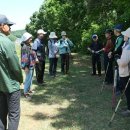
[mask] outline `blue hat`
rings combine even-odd
[[[97,34],[93,34],[92,37],[92,39],[94,39],[98,38]]]
[[[123,29],[123,25],[122,24],[118,24],[116,25],[115,25],[114,29],[120,31]]]
[[[9,20],[5,15],[0,14],[0,24],[6,24],[10,26],[12,26],[14,23]]]

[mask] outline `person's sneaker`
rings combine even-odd
[[[31,100],[31,96],[27,93],[28,94],[24,94],[24,96],[27,100]]]
[[[36,91],[30,90],[29,93],[29,95],[33,95],[35,92]]]
[[[130,110],[126,109],[128,110],[121,112],[121,115],[124,117],[130,117]]]

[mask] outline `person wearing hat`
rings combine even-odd
[[[92,52],[92,68],[93,70],[92,75],[96,75],[96,66],[97,64],[98,76],[101,76],[101,65],[100,52],[102,49],[102,45],[98,40],[98,36],[95,34],[93,34],[92,37],[92,42],[88,49],[88,50]]]
[[[108,84],[112,84],[113,82],[113,58],[112,57],[110,58],[108,57],[108,53],[113,50],[114,46],[114,40],[112,38],[112,34],[113,34],[112,30],[108,29],[105,31],[106,43],[103,49],[104,55],[104,67],[106,76],[105,79],[105,83]]]
[[[113,75],[117,75],[116,80],[117,78],[116,85],[116,93],[117,95],[120,94],[121,90],[120,82],[118,69],[118,65],[116,61],[116,57],[120,57],[122,53],[122,47],[124,43],[124,38],[122,34],[121,35],[122,28],[123,30],[123,25],[121,24],[117,24],[114,28],[114,35],[117,37],[115,42],[113,50],[108,53],[108,57],[111,58],[112,56],[115,60],[115,72],[113,73],[117,73],[116,72],[118,73]]]
[[[57,41],[57,37],[55,33],[56,32],[51,32],[49,36],[48,46],[49,52],[49,72],[50,76],[56,76],[56,72],[58,57],[57,56],[58,52]]]
[[[114,52],[113,51],[114,55],[117,54],[120,56],[121,56],[122,52],[122,47],[124,42],[124,38],[122,34],[121,35],[122,28],[123,30],[123,25],[121,24],[117,24],[119,25],[116,25],[114,29],[114,33],[117,38],[115,43]]]
[[[72,41],[70,41],[67,37],[67,35],[65,31],[62,31],[61,34],[62,38],[59,40],[57,45],[58,45],[59,52],[61,59],[61,72],[64,74],[68,74],[69,72],[69,61],[71,52],[70,47],[74,46],[73,45]]]
[[[123,48],[121,56],[118,60],[117,58],[117,63],[119,67],[119,70],[120,82],[122,90],[124,90],[126,86],[127,82],[128,83],[130,76],[130,65],[129,67],[130,61],[130,29],[129,27],[126,31],[122,32],[122,35],[124,35],[124,41],[125,41],[122,48]],[[127,88],[125,92],[125,94],[127,102],[127,106],[126,110],[121,113],[122,115],[126,117],[126,116],[130,116],[130,83],[129,83]]]
[[[0,130],[6,130],[7,128],[7,116],[8,118],[8,130],[18,130],[19,121],[20,115],[20,84],[23,83],[23,78],[21,69],[15,47],[14,43],[8,38],[8,36],[10,33],[11,27],[14,23],[9,20],[5,15],[1,15],[0,13]]]
[[[24,88],[24,94],[25,98],[29,98],[28,99],[30,98],[30,93],[34,92],[31,90],[31,88],[33,76],[34,67],[36,62],[36,54],[32,49],[31,45],[32,41],[32,35],[30,33],[26,32],[25,32],[22,37],[21,40],[22,38],[22,43],[23,45],[21,49],[21,66],[24,71],[25,71],[26,79],[25,77]]]
[[[37,32],[37,37],[34,41],[33,45],[32,46],[32,51],[33,49],[36,53],[36,57],[37,55],[38,62],[36,62],[35,71],[36,69],[36,76],[38,84],[41,85],[44,83],[44,77],[45,63],[45,54],[46,56],[45,52],[45,48],[44,37],[46,33],[47,35],[47,32],[43,31],[45,30],[39,29]]]

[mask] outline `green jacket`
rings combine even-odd
[[[124,43],[124,39],[123,35],[119,35],[121,36],[118,36],[115,43],[114,54],[117,54],[121,56],[122,52],[122,47]]]
[[[16,53],[15,46],[13,42],[5,35],[1,33],[0,34],[0,91],[3,92],[11,93],[16,91],[20,89],[20,84],[18,84],[23,82],[23,78],[22,73],[19,62],[18,57]]]

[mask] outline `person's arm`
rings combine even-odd
[[[118,53],[122,52],[122,47],[124,43],[123,38],[119,38],[118,41],[117,45],[115,47],[114,54],[118,54]]]
[[[58,54],[59,50],[58,47],[58,43],[56,41],[55,46],[56,50],[55,48],[55,54]]]
[[[88,48],[87,48],[90,52],[94,53],[93,47],[93,43],[92,42]]]
[[[51,52],[52,50],[52,45],[51,41],[48,41],[48,48]]]
[[[21,69],[18,57],[16,53],[15,45],[13,43],[9,43],[10,45],[10,47],[6,46],[4,46],[4,52],[6,57],[7,63],[8,61],[9,68],[12,73],[14,77],[14,81],[15,80],[21,83],[23,82],[22,70]]]
[[[118,65],[122,67],[126,67],[130,61],[130,54],[129,50],[124,50],[122,53],[121,58],[117,60]]]
[[[24,45],[21,50],[21,65],[22,69],[26,70],[24,69],[29,68],[29,57],[28,53],[29,53],[27,49],[27,47],[28,46]]]
[[[35,40],[32,46],[32,51],[33,49],[36,53],[38,46],[38,42],[39,41]]]
[[[74,46],[73,42],[71,40],[67,39],[67,41],[70,47]]]
[[[36,39],[33,44],[32,46],[32,50],[35,51],[36,59],[36,63],[40,62],[39,61],[37,55],[36,51],[37,53],[38,43],[37,39]]]

